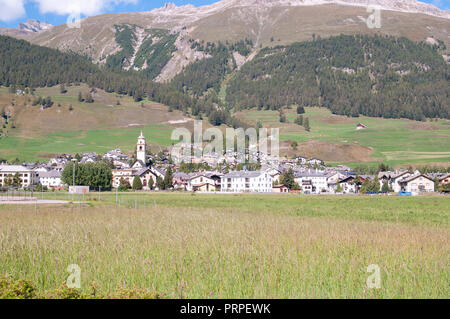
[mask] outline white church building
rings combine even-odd
[[[115,188],[119,188],[121,179],[127,180],[132,187],[135,176],[138,176],[141,180],[142,185],[144,190],[149,190],[149,183],[151,178],[153,181],[153,185],[156,185],[156,179],[159,175],[159,177],[164,178],[164,174],[147,163],[146,139],[141,130],[141,133],[138,139],[136,147],[136,160],[134,164],[130,168],[118,169],[113,170],[112,174],[113,176],[112,186]]]

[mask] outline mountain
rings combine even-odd
[[[40,32],[49,30],[54,26],[46,22],[39,22],[41,21],[31,19],[23,23],[20,23],[16,29],[10,28],[0,28],[0,35],[10,36],[22,39],[28,38]]]
[[[450,14],[431,5],[412,0],[262,0],[223,0],[211,5],[196,7],[190,5],[178,6],[171,4],[148,12],[109,14],[86,18],[81,21],[81,28],[71,28],[65,24],[27,36],[27,40],[35,44],[67,51],[73,51],[90,57],[95,63],[106,64],[110,56],[116,55],[113,59],[118,60],[120,52],[125,53],[121,65],[123,69],[144,70],[154,68],[149,76],[160,82],[171,80],[192,62],[207,58],[206,54],[192,48],[192,40],[199,42],[215,42],[220,41],[234,43],[246,39],[252,40],[254,55],[262,48],[276,44],[286,45],[296,42],[310,40],[314,34],[323,38],[345,34],[382,34],[396,36],[404,36],[415,41],[441,39],[450,48],[449,20]],[[381,29],[371,29],[367,27],[367,4],[377,5],[381,8]],[[129,40],[121,41],[127,35]],[[162,46],[167,46],[167,50],[163,50]]]
[[[28,20],[27,22],[19,24],[17,29],[21,31],[29,32],[34,33],[39,33],[39,32],[51,29],[54,26],[46,22],[41,22],[37,20]]]

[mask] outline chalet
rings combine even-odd
[[[327,174],[323,171],[308,169],[309,170],[295,171],[294,174],[294,180],[298,185],[302,186],[302,190],[305,190],[302,185],[308,186],[311,185],[308,189],[311,193],[319,193],[326,192],[328,188],[327,179]]]
[[[450,174],[446,174],[448,175],[444,175],[443,177],[439,178],[439,182],[440,186],[449,185],[450,185]]]
[[[395,192],[400,192],[402,188],[399,182],[403,179],[413,175],[413,173],[407,170],[402,170],[404,171],[384,172],[379,172],[378,174],[378,178],[380,182],[380,188],[386,182],[387,182],[389,187]]]
[[[191,178],[190,174],[189,174],[182,172],[175,172],[173,175],[173,185],[174,189],[178,190],[182,190],[186,191],[188,186],[189,181]]]
[[[326,172],[327,184],[328,188],[328,192],[333,193],[336,191],[338,185],[340,180],[341,180],[348,176],[338,171],[331,171],[327,173]]]
[[[211,192],[216,192],[220,191],[221,183],[221,178],[222,174],[214,172],[206,172],[204,173],[196,174],[189,179],[187,187],[188,191]]]
[[[340,185],[344,193],[358,193],[360,189],[360,186],[367,180],[372,180],[374,177],[370,175],[359,175],[357,176],[351,175],[349,176],[344,178],[339,181],[339,185]]]
[[[341,186],[343,193],[357,193],[359,190],[359,186],[356,179],[356,176],[349,176],[340,180],[338,183]]]
[[[433,180],[429,177],[425,175],[421,174],[416,174],[418,175],[414,175],[406,177],[405,177],[399,181],[399,183],[402,192],[420,193],[421,192],[434,192],[435,190],[434,185],[435,185]]]

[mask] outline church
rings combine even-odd
[[[142,185],[144,190],[150,190],[149,185],[150,179],[154,180],[153,181],[153,185],[156,185],[156,180],[158,176],[164,179],[164,172],[161,171],[152,166],[147,164],[146,139],[141,130],[141,133],[138,139],[136,147],[136,160],[130,168],[122,169],[116,169],[112,171],[113,179],[112,186],[117,189],[120,185],[120,181],[122,178],[128,181],[132,186],[135,176],[138,176],[141,180]]]

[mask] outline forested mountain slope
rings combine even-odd
[[[421,120],[425,117],[431,118],[435,117],[450,118],[450,67],[438,52],[438,46],[433,46],[423,43],[416,43],[407,39],[382,36],[342,36],[262,49],[256,57],[241,68],[227,84],[226,100],[229,106],[237,109],[252,108],[276,110],[288,105],[317,106],[324,106],[330,109],[333,113],[354,116],[362,115],[391,118],[405,118]]]

